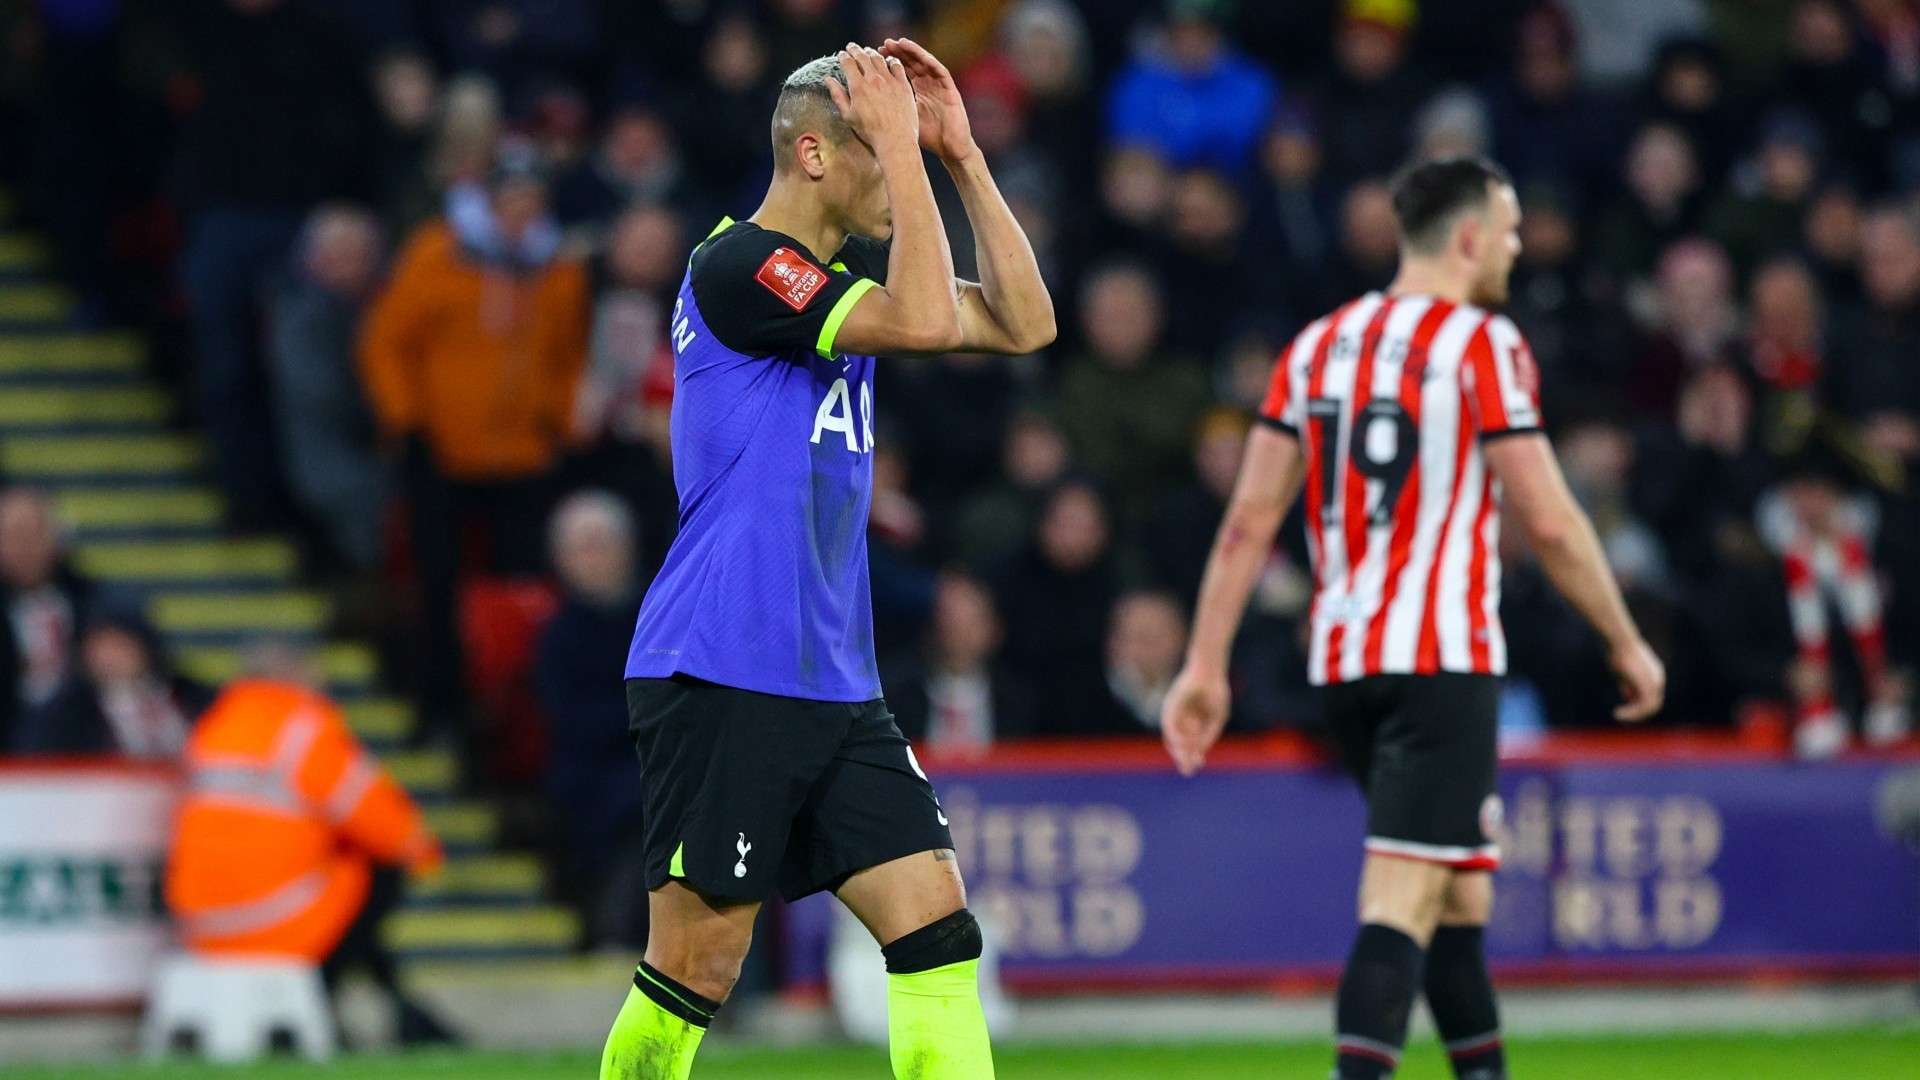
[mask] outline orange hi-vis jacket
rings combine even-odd
[[[291,684],[244,680],[226,690],[194,728],[186,752],[190,788],[179,812],[166,872],[165,895],[188,948],[196,952],[296,957],[319,963],[331,952],[365,904],[373,862],[402,864],[420,872],[438,867],[441,849],[407,794],[357,742],[339,710],[323,696]]]

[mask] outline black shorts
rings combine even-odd
[[[1344,765],[1361,785],[1368,802],[1367,852],[1430,861],[1462,869],[1493,869],[1499,863],[1497,836],[1503,810],[1496,789],[1499,679],[1495,676],[1444,673],[1435,675],[1380,675],[1326,688],[1325,703],[1328,726],[1341,751]]]
[[[883,700],[854,703],[823,702],[751,692],[677,675],[669,679],[634,679],[626,681],[630,727],[642,768],[646,888],[653,890],[676,878],[708,897],[763,901],[775,888],[789,900],[837,886],[858,871],[915,853],[954,847],[945,814]]]

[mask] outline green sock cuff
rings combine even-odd
[[[698,1027],[704,1028],[710,1025],[721,1004],[696,993],[679,982],[643,961],[636,969],[633,982],[635,987],[645,994],[663,1009]]]

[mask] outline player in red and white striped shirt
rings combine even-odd
[[[1490,309],[1504,302],[1518,245],[1519,205],[1501,168],[1476,158],[1418,164],[1396,180],[1394,198],[1402,237],[1401,270],[1386,293],[1369,293],[1310,325],[1283,351],[1203,581],[1188,658],[1163,710],[1163,735],[1180,770],[1194,773],[1225,725],[1229,703],[1227,655],[1252,586],[1294,498],[1302,495],[1316,583],[1310,620],[1309,678],[1326,689],[1328,725],[1369,800],[1367,858],[1361,885],[1361,923],[1340,992],[1338,1078],[1382,1078],[1396,1067],[1410,1009],[1423,986],[1459,1076],[1495,1080],[1505,1076],[1495,1004],[1484,961],[1481,932],[1490,914],[1500,805],[1495,789],[1497,704],[1507,652],[1499,615],[1502,499],[1551,579],[1605,640],[1624,695],[1615,715],[1637,721],[1659,710],[1665,671],[1632,623],[1588,519],[1572,499],[1540,425],[1537,371],[1519,329]]]

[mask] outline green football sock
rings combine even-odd
[[[889,1040],[892,1068],[896,1080],[993,1080],[994,1070],[988,1031],[978,992],[978,959],[973,959],[911,974],[890,973],[888,977]]]
[[[599,1080],[688,1080],[695,1055],[718,1006],[643,962],[636,971],[633,988],[615,1021],[604,1048]]]

